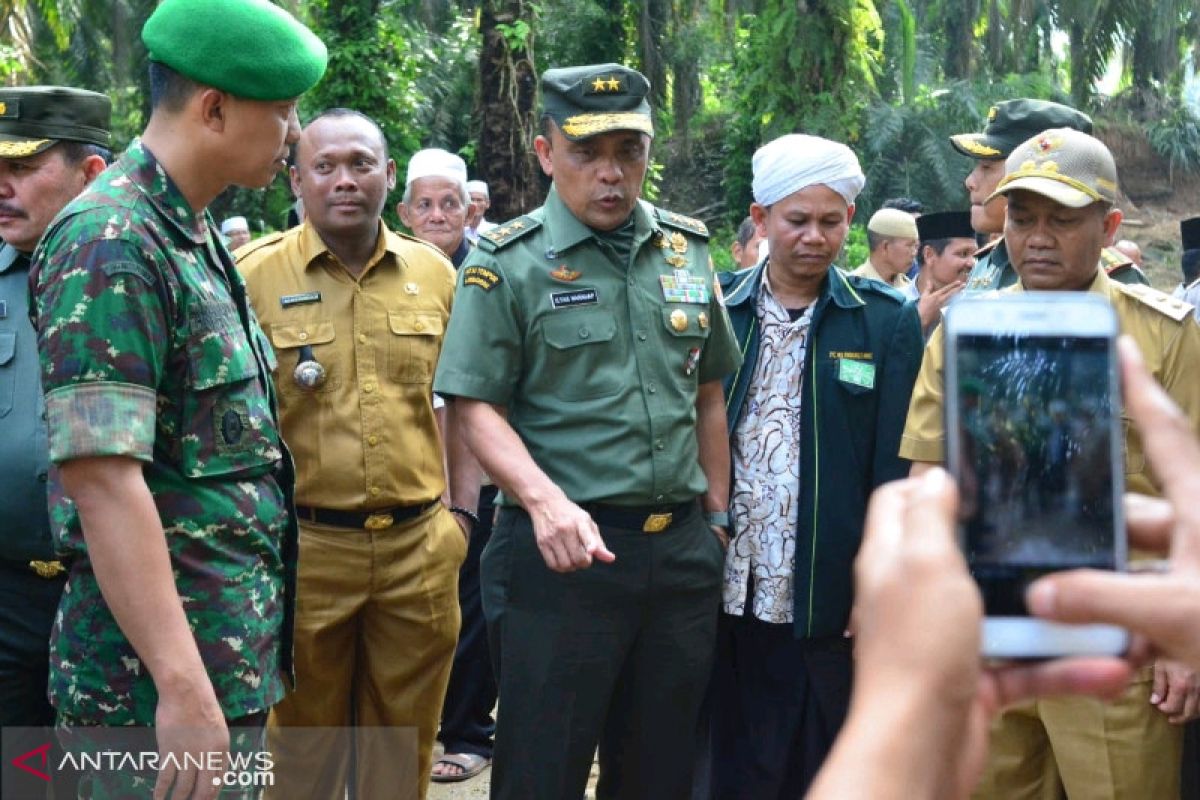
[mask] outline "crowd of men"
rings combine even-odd
[[[705,224],[640,199],[654,135],[645,76],[618,63],[548,69],[541,77],[541,129],[532,146],[552,186],[541,208],[499,225],[484,220],[489,194],[457,155],[431,147],[409,159],[397,213],[412,236],[389,230],[381,216],[399,173],[370,109],[327,108],[300,127],[295,103],[325,72],[326,48],[310,31],[268,0],[164,0],[142,30],[151,61],[152,114],[144,133],[116,158],[107,150],[110,104],[103,95],[65,87],[0,88],[0,459],[9,491],[0,509],[0,723],[7,728],[57,725],[65,748],[84,730],[153,725],[161,754],[271,751],[270,798],[425,797],[429,781],[464,781],[491,766],[491,796],[504,800],[580,799],[598,754],[597,798],[707,800],[866,796],[1165,798],[1181,795],[1183,724],[1200,716],[1200,628],[1185,620],[1200,607],[1192,577],[1200,529],[1190,502],[1200,459],[1200,381],[1195,380],[1200,219],[1183,222],[1184,279],[1175,298],[1148,287],[1129,250],[1112,250],[1122,219],[1115,162],[1082,112],[1023,98],[994,106],[981,132],[952,137],[970,159],[970,211],[891,202],[868,220],[869,259],[851,272],[836,267],[866,179],[850,147],[795,133],[764,143],[751,162],[753,201],[732,249],[739,269],[714,274]],[[1031,589],[1030,609],[1049,618],[1115,620],[1153,641],[1125,659],[980,672],[977,597],[952,540],[955,490],[944,474],[942,311],[965,291],[1095,291],[1120,317],[1131,418],[1123,443],[1129,488],[1176,502],[1148,522],[1131,512],[1140,544],[1163,547],[1173,512],[1177,561],[1154,582],[1130,586],[1109,575],[1054,578]],[[159,769],[55,773],[53,797],[217,796],[224,766],[177,759]],[[264,187],[286,165],[302,214],[295,228],[254,239],[239,216],[216,227],[206,209],[227,186]],[[46,797],[39,776],[5,768],[5,792]],[[38,741],[5,739],[5,765]],[[1158,602],[1102,602],[1155,591]],[[244,46],[228,46],[231,19]]]

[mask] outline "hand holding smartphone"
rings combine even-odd
[[[945,401],[948,466],[960,488],[960,539],[970,570],[983,595],[985,614],[982,647],[984,657],[1037,659],[1071,655],[1118,655],[1128,648],[1128,632],[1109,625],[1069,625],[1030,618],[1024,604],[1028,583],[1050,572],[1083,567],[1124,570],[1127,561],[1122,505],[1124,467],[1120,393],[1115,344],[1119,328],[1114,310],[1103,297],[1086,293],[1044,292],[961,299],[950,307],[945,319]]]

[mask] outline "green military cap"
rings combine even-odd
[[[970,157],[986,160],[1004,160],[1018,145],[1042,131],[1054,128],[1071,128],[1088,134],[1092,133],[1092,121],[1089,116],[1072,108],[1055,102],[1030,99],[1018,99],[999,103],[991,107],[988,113],[985,130],[981,133],[967,133],[950,136],[952,145],[960,152]]]
[[[163,0],[142,28],[142,37],[152,61],[161,63],[193,81],[243,98],[266,101],[286,100],[299,96],[316,84],[324,73],[328,59],[326,47],[319,38],[286,11],[266,0]]]
[[[0,158],[23,158],[42,152],[62,140],[77,141],[108,148],[111,102],[107,96],[95,92],[67,87],[47,86],[33,86],[16,88],[0,88]]]
[[[650,107],[646,98],[650,87],[649,81],[641,73],[618,64],[607,64],[548,69],[542,76],[543,115],[552,118],[567,139],[578,140],[615,130],[632,130],[654,136]]]
[[[1117,170],[1112,154],[1104,144],[1088,134],[1069,128],[1047,130],[1022,143],[1007,159],[1005,176],[987,202],[997,197],[1019,189],[1034,192],[1071,208],[1081,208],[1096,202],[1116,203],[1117,197]]]

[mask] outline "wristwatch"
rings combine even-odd
[[[703,514],[705,520],[709,525],[724,528],[728,528],[730,523],[728,509],[723,511],[705,512]]]

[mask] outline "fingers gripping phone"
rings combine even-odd
[[[962,299],[951,306],[945,321],[945,401],[948,465],[960,488],[960,537],[971,573],[979,585],[985,606],[982,654],[990,658],[1046,658],[1077,654],[1120,654],[1128,647],[1128,632],[1108,625],[1063,625],[1029,617],[1023,596],[1030,581],[1051,572],[1079,567],[1124,570],[1127,561],[1122,506],[1124,465],[1119,379],[1115,342],[1119,330],[1115,312],[1103,297],[1088,293],[1045,292]]]

